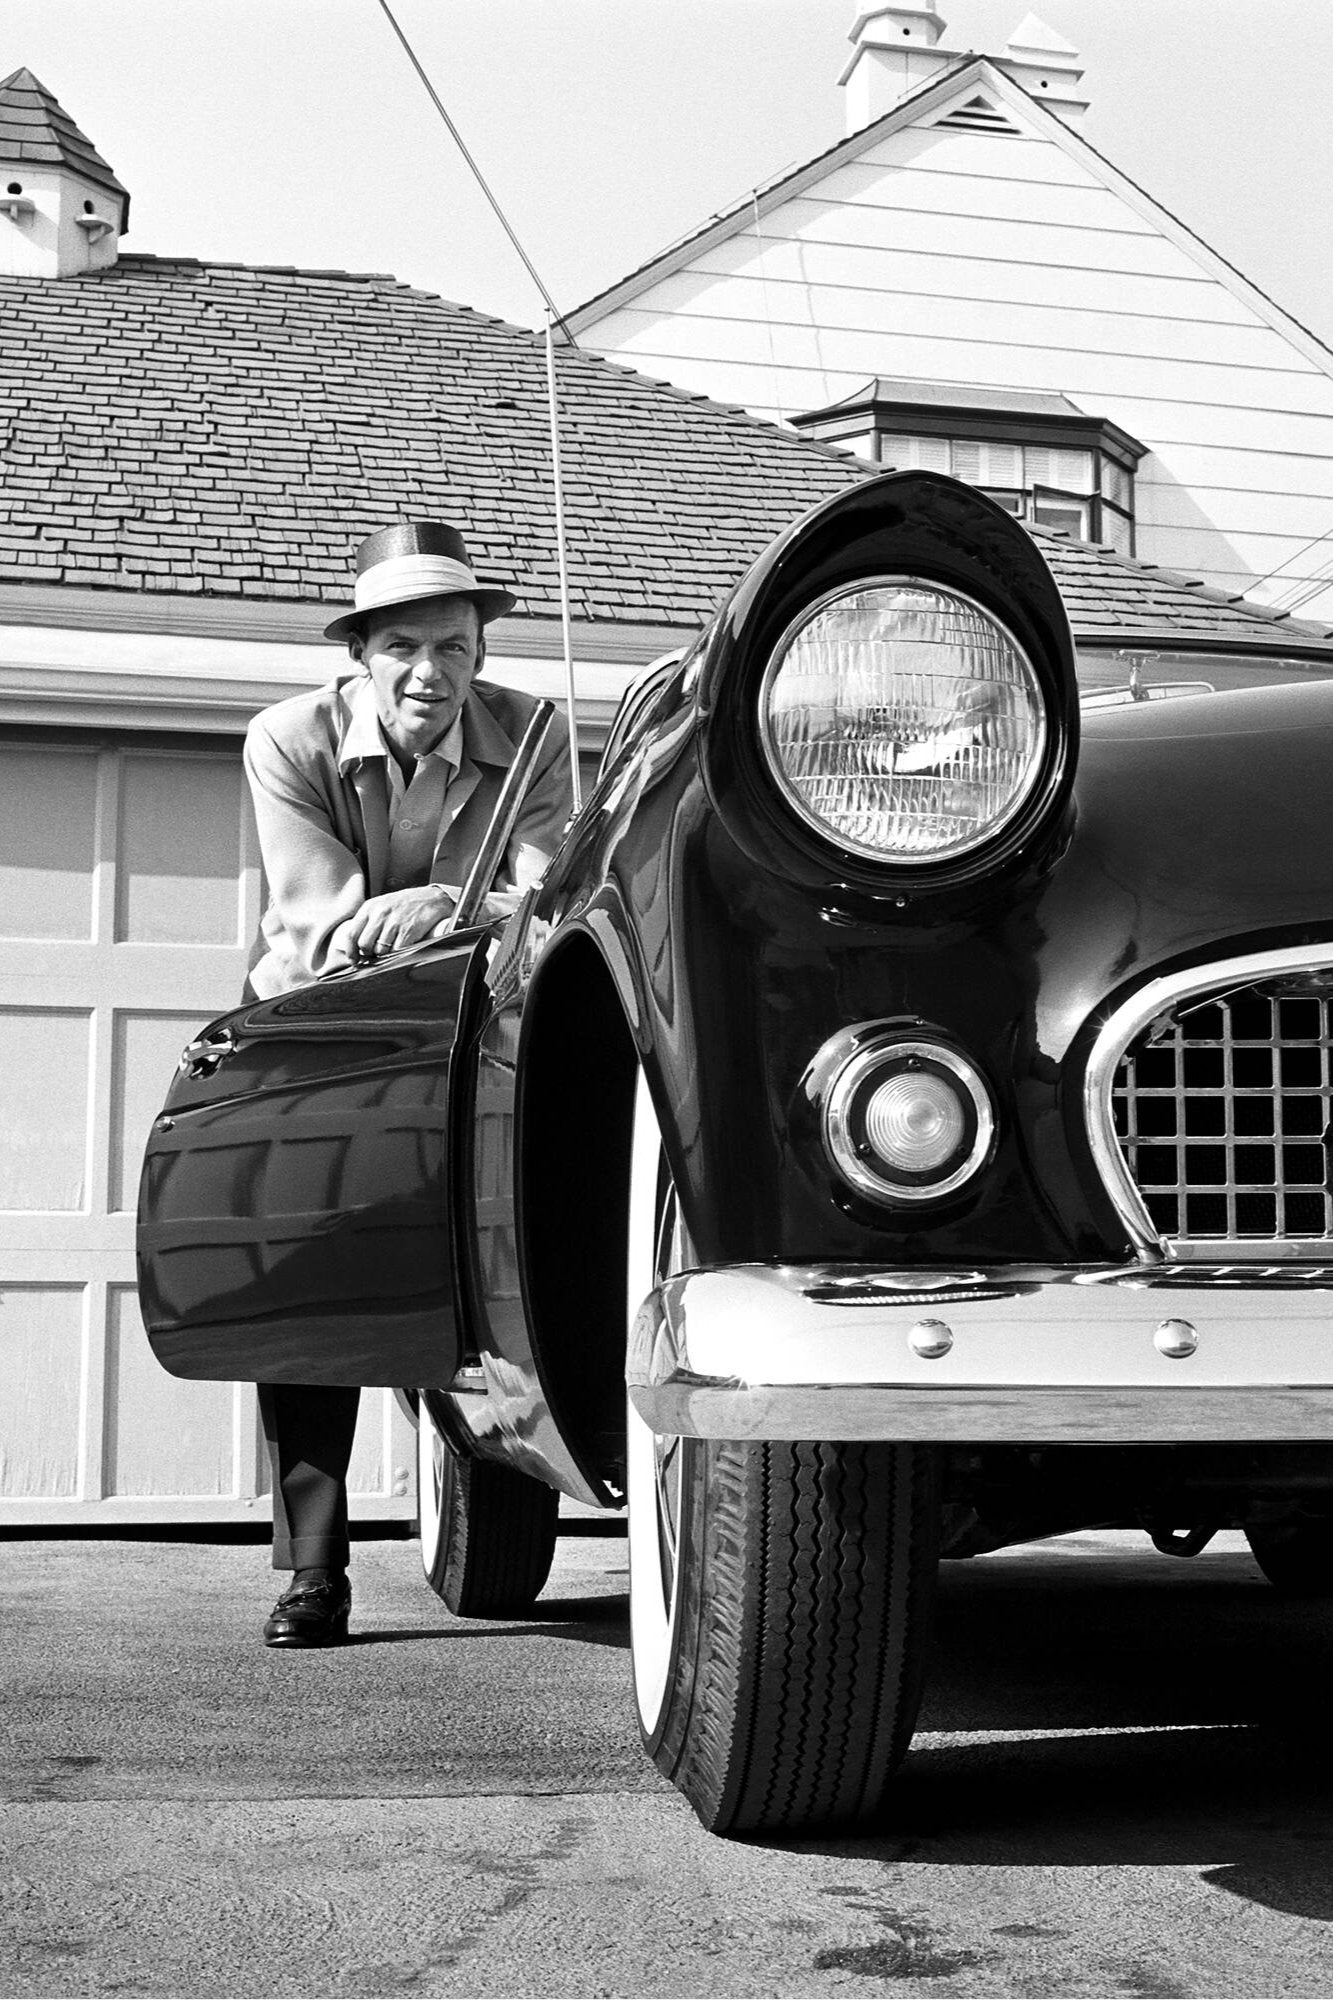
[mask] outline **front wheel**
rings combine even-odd
[[[934,1457],[928,1448],[877,1444],[737,1443],[685,1439],[663,1444],[630,1414],[630,1546],[632,1642],[636,1692],[644,1744],[660,1770],[685,1794],[709,1831],[738,1833],[864,1822],[881,1809],[889,1780],[908,1748],[921,1697],[937,1562],[939,1509]]]
[[[889,1780],[908,1748],[922,1691],[939,1549],[938,1457],[929,1447],[872,1443],[741,1443],[658,1436],[629,1404],[627,1413],[631,1644],[642,1740],[658,1768],[682,1791],[710,1832],[743,1833],[866,1821],[880,1810]],[[690,1261],[646,1091],[641,1087],[636,1118],[630,1197],[630,1313],[656,1280]]]
[[[418,1492],[423,1570],[431,1587],[455,1615],[478,1618],[512,1618],[527,1614],[547,1580],[555,1552],[559,1501],[555,1490],[505,1465],[456,1453],[430,1413],[431,1391],[418,1395]]]
[[[1285,1596],[1316,1598],[1333,1597],[1333,1520],[1309,1519],[1247,1527],[1244,1532],[1255,1560],[1268,1581]]]

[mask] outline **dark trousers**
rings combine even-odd
[[[273,1530],[272,1560],[274,1569],[291,1570],[309,1567],[346,1568],[350,1556],[346,1481],[361,1394],[358,1387],[258,1383],[258,1401],[272,1468]],[[245,1005],[258,999],[247,972],[241,998]]]
[[[273,1567],[282,1571],[313,1567],[346,1568],[349,1557],[347,1479],[360,1393],[357,1387],[260,1383],[258,1387],[259,1405],[272,1466],[273,1524]]]

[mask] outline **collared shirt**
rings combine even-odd
[[[373,682],[367,676],[357,684],[349,699],[349,721],[339,754],[339,768],[378,760],[383,767],[388,828],[388,853],[384,884],[385,893],[430,882],[435,852],[442,836],[465,801],[456,785],[464,757],[463,726],[461,710],[440,742],[417,760],[410,781],[406,779],[381,726]]]
[[[390,758],[372,702],[352,740],[353,708],[368,677],[358,672],[275,704],[252,719],[246,735],[245,760],[270,894],[250,971],[253,990],[265,998],[312,980],[340,962],[330,942],[368,899],[385,893],[390,860]],[[461,763],[455,775],[441,748],[408,777],[441,775],[445,782],[443,807],[422,815],[427,853],[412,857],[413,872],[456,893],[471,868],[535,704],[531,696],[498,683],[472,686],[461,712]],[[516,898],[539,881],[569,819],[571,785],[568,748],[562,732],[547,739],[494,881],[494,896]],[[394,820],[419,816],[406,808],[407,784]]]

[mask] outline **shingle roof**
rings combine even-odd
[[[126,220],[128,216],[128,195],[112,170],[50,92],[28,68],[19,68],[0,81],[0,161],[20,165],[64,165],[124,199]]]
[[[372,529],[405,514],[449,517],[464,526],[477,569],[514,579],[527,615],[559,615],[543,337],[383,278],[123,256],[113,268],[55,282],[0,278],[0,580],[267,598],[344,598],[356,543]],[[566,347],[555,356],[563,406],[562,455],[574,610],[579,619],[696,623],[772,534],[860,473],[842,456]]]
[[[50,584],[238,599],[345,601],[355,545],[373,528],[405,514],[448,517],[463,525],[477,570],[514,580],[526,617],[559,616],[543,337],[381,277],[124,256],[111,268],[57,281],[0,278],[0,584]],[[708,614],[770,538],[815,503],[867,475],[866,465],[737,411],[562,345],[555,350],[562,406],[562,452],[574,614],[579,620],[690,627]],[[1041,535],[1081,633],[1136,633],[1269,645],[1298,637],[1322,650],[1323,630],[1292,624],[1096,550]]]
[[[1054,571],[1076,635],[1082,642],[1153,640],[1166,643],[1173,639],[1228,649],[1238,646],[1333,655],[1333,626],[1295,619],[1176,572],[1124,557],[1107,548],[1081,543],[1066,535],[1035,528],[1030,530]]]

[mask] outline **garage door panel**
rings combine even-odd
[[[388,1496],[398,1499],[400,1511],[409,1511],[415,1451],[415,1434],[402,1414],[391,1391],[368,1389],[362,1391],[348,1479],[349,1503],[352,1517],[376,1511],[374,1503]]]
[[[0,735],[0,779],[7,808],[0,843],[0,1379],[0,1516],[6,1524],[262,1520],[267,1472],[252,1386],[175,1381],[157,1367],[142,1330],[134,1287],[133,1216],[143,1143],[183,1046],[203,1025],[238,1005],[261,895],[260,867],[239,748],[118,737],[53,743],[12,728]],[[389,1395],[366,1392],[351,1481],[353,1518],[401,1519],[412,1514],[412,1437]]]
[[[103,1487],[106,1497],[167,1496],[199,1497],[232,1495],[237,1489],[236,1385],[226,1383],[186,1383],[170,1377],[157,1365],[144,1335],[134,1287],[119,1285],[109,1288],[109,1314],[104,1401]]]
[[[53,1211],[83,1212],[88,1206],[92,1011],[48,1007],[0,1008],[0,1090],[3,1094],[4,1144],[0,1148],[0,1212]]]
[[[83,1373],[85,1288],[80,1285],[4,1284],[0,1289],[0,1369],[5,1389],[0,1399],[0,1498],[71,1499],[79,1490],[80,1410]]]
[[[126,756],[122,768],[118,822],[115,938],[121,943],[238,945],[242,943],[243,774],[239,764],[134,754]]]
[[[0,820],[0,937],[87,940],[93,931],[93,875],[96,835],[98,759],[92,750],[18,749],[0,744],[0,792],[5,808]]]
[[[198,1023],[208,1022],[240,1005],[247,954],[235,948],[187,947],[172,955],[179,960],[164,978],[163,948],[118,946],[113,953],[80,946],[39,941],[18,945],[0,941],[0,1008],[28,1009],[35,996],[59,1002],[77,999],[102,1011],[171,1011]],[[172,1053],[172,1069],[181,1050]]]
[[[183,1047],[198,1034],[208,1017],[196,1013],[159,1010],[119,1010],[115,1013],[112,1043],[112,1085],[110,1134],[109,1210],[113,1213],[132,1212],[136,1204],[139,1178],[148,1132],[161,1107]]]

